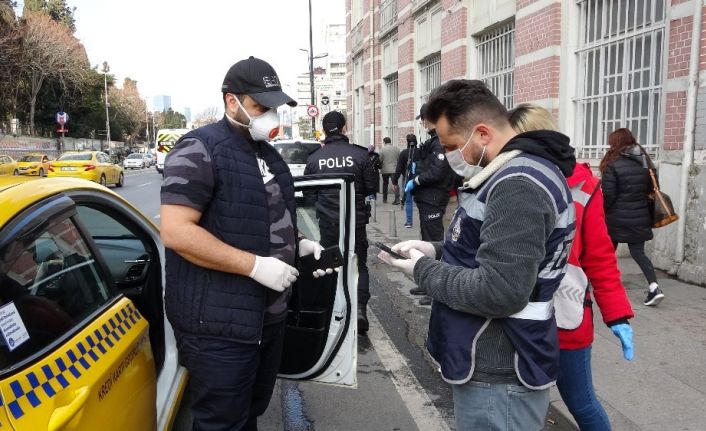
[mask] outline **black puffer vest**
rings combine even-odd
[[[196,138],[204,143],[211,157],[215,181],[212,201],[204,211],[199,224],[222,241],[236,248],[262,256],[268,256],[270,247],[270,225],[266,189],[257,163],[255,148],[268,165],[280,187],[296,227],[296,215],[293,180],[288,167],[276,150],[266,143],[252,144],[232,129],[225,118],[219,122],[194,130],[181,139]],[[266,288],[248,277],[206,269],[189,262],[171,250],[166,248],[166,282],[165,305],[168,319],[176,330],[184,333],[227,338],[246,343],[258,343],[261,337],[266,299]]]

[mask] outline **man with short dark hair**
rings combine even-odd
[[[182,137],[166,158],[161,193],[161,235],[165,246],[166,268],[165,310],[175,332],[180,360],[189,371],[194,430],[257,430],[257,417],[265,412],[270,401],[281,359],[287,304],[298,273],[294,266],[296,256],[311,254],[320,257],[321,245],[297,236],[293,180],[287,164],[268,142],[279,129],[278,105],[297,103],[282,91],[276,71],[265,61],[251,57],[233,65],[226,74],[222,87],[225,115],[221,121],[192,131]]]
[[[349,173],[354,174],[356,223],[355,238],[355,252],[357,256],[358,274],[358,330],[362,335],[368,331],[367,304],[370,297],[367,258],[368,241],[366,230],[370,215],[370,209],[364,198],[376,192],[376,176],[365,148],[351,143],[345,135],[346,129],[346,119],[339,111],[331,111],[323,117],[322,124],[325,135],[324,146],[309,155],[304,174],[333,173]],[[337,194],[329,197],[326,192],[318,192],[316,206],[321,235],[321,243],[325,248],[339,243],[339,199]]]
[[[542,430],[549,403],[549,387],[556,383],[559,367],[559,348],[552,298],[564,275],[575,226],[574,208],[565,178],[574,170],[575,158],[567,137],[557,132],[544,132],[540,137],[527,134],[517,135],[508,123],[505,108],[482,81],[452,80],[433,90],[427,108],[428,120],[434,123],[451,169],[466,179],[459,193],[459,204],[443,242],[405,241],[391,248],[411,258],[398,260],[381,251],[380,258],[405,271],[433,298],[426,349],[440,366],[443,378],[453,386],[454,408],[457,429]]]
[[[383,146],[380,148],[379,153],[381,164],[383,203],[387,203],[388,187],[390,181],[395,172],[400,153],[400,149],[396,144],[392,145],[390,137],[385,137],[383,140]],[[399,205],[399,189],[393,187],[394,199],[391,205]]]

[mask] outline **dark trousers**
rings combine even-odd
[[[265,326],[263,330],[261,344],[246,344],[224,339],[207,338],[191,335],[177,334],[177,344],[181,361],[189,371],[189,386],[191,395],[193,420],[193,431],[257,431],[257,418],[266,411],[272,395],[281,360],[284,332],[284,322]]]
[[[388,186],[391,181],[391,179],[394,174],[382,174],[382,189],[383,201],[386,202],[387,200],[388,190]],[[395,201],[399,201],[400,194],[399,189],[394,189],[393,187],[394,199]]]
[[[415,201],[418,209],[420,222],[421,238],[424,241],[443,241],[445,233],[443,223],[443,217],[448,201],[448,197],[445,203],[444,201],[442,205],[431,205],[427,203],[419,201]]]
[[[359,307],[366,307],[370,297],[369,280],[369,274],[367,264],[368,238],[365,225],[361,226],[356,226],[355,235],[355,252],[357,256],[358,280],[357,291],[358,303]],[[339,238],[339,224],[320,218],[319,223],[321,237],[320,244],[325,248],[338,244]]]
[[[646,255],[644,251],[644,241],[639,243],[628,243],[629,250],[630,254],[633,259],[638,265],[649,283],[656,283],[657,279],[653,265],[650,260]],[[618,243],[613,242],[614,248],[617,248]]]

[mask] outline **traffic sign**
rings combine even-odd
[[[321,104],[324,105],[328,105],[329,103],[329,97],[327,96],[323,96],[321,99]]]
[[[56,122],[60,125],[62,126],[69,121],[69,117],[68,114],[62,111],[63,112],[57,112],[56,117]]]
[[[307,108],[307,114],[311,117],[317,117],[319,114],[319,109],[314,105],[308,105]]]

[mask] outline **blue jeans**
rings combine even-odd
[[[607,414],[596,397],[592,382],[591,359],[591,346],[584,349],[570,350],[561,349],[560,354],[560,373],[557,383],[562,398],[582,431],[610,431],[611,427]]]
[[[540,431],[544,429],[545,420],[549,405],[549,389],[535,391],[522,386],[507,384],[495,384],[471,381],[462,385],[453,385],[454,413],[457,431]]]
[[[411,191],[409,192],[405,192],[405,204],[406,220],[406,224],[412,225],[413,223],[413,197]]]

